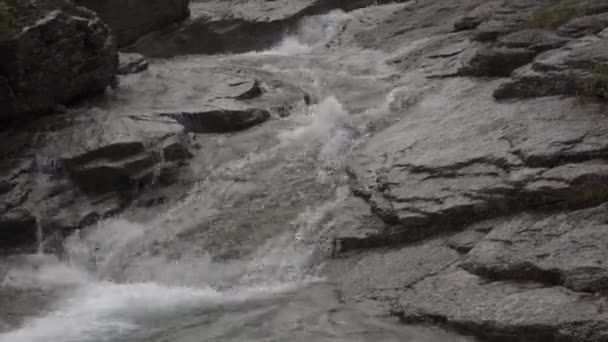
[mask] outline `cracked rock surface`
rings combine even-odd
[[[353,270],[336,276],[344,282],[343,298],[377,305],[408,323],[439,325],[489,341],[604,341],[608,339],[607,299],[608,273],[605,264],[607,241],[608,128],[605,103],[591,99],[582,104],[574,98],[582,82],[599,78],[594,66],[606,64],[606,27],[601,19],[607,8],[596,1],[581,1],[582,15],[557,28],[524,28],[524,24],[541,6],[535,1],[500,1],[462,4],[441,3],[457,15],[450,33],[441,26],[414,26],[389,39],[427,36],[393,61],[409,75],[422,75],[427,81],[424,91],[400,111],[392,123],[373,133],[357,150],[349,165],[353,195],[370,205],[363,226],[338,222],[335,227],[336,268]],[[410,9],[419,18],[437,2],[428,1],[412,5]],[[360,210],[347,207],[344,216],[362,215]],[[450,44],[434,45],[448,35],[452,39]]]

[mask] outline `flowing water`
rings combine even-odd
[[[350,151],[365,139],[375,125],[406,106],[425,85],[414,73],[407,82],[394,82],[396,72],[384,62],[391,57],[382,52],[332,44],[353,14],[336,12],[304,20],[300,30],[272,50],[231,56],[192,56],[154,62],[147,73],[126,77],[115,105],[119,108],[155,109],[158,92],[174,92],[177,105],[188,106],[185,94],[195,85],[201,65],[235,65],[273,73],[312,94],[317,101],[310,107],[296,109],[292,115],[237,134],[199,136],[201,148],[191,163],[190,172],[197,181],[172,203],[152,212],[139,209],[128,210],[123,216],[106,220],[66,240],[68,256],[59,260],[53,256],[39,255],[17,257],[8,264],[7,276],[0,285],[3,295],[9,293],[13,302],[19,303],[17,323],[9,321],[0,338],[0,342],[128,342],[271,341],[465,341],[465,338],[435,330],[404,326],[378,316],[374,311],[342,302],[338,287],[322,273],[328,251],[321,241],[350,194],[345,167]]]

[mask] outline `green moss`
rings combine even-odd
[[[0,33],[8,31],[14,24],[15,22],[15,18],[13,10],[10,6],[3,1],[0,1]]]
[[[564,24],[577,17],[583,16],[585,13],[583,9],[576,5],[576,3],[571,1],[549,1],[547,5],[535,11],[529,19],[522,24],[522,27],[530,29],[535,28],[547,28],[554,29]]]
[[[607,202],[608,202],[608,186],[598,185],[598,186],[586,188],[579,191],[573,193],[565,199],[569,209],[570,208],[574,209],[595,206]]]
[[[608,100],[608,64],[595,64],[592,69],[590,77],[582,79],[577,79],[573,76],[568,76],[575,78],[576,86],[576,97],[578,102],[581,103],[585,102],[588,98],[599,98],[604,100]]]

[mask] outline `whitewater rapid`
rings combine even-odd
[[[148,105],[167,105],[156,100],[157,94],[166,90],[170,105],[177,106],[194,97],[198,67],[205,63],[230,63],[272,72],[295,82],[317,99],[311,106],[295,109],[291,116],[235,135],[205,137],[203,150],[192,160],[191,171],[200,177],[178,202],[142,221],[129,214],[105,220],[70,237],[65,245],[68,254],[60,260],[53,256],[37,255],[20,257],[10,262],[1,286],[3,296],[16,290],[53,297],[49,303],[43,302],[36,314],[25,316],[20,324],[0,333],[0,342],[114,342],[276,341],[294,340],[307,341],[397,341],[404,337],[409,341],[461,341],[438,333],[427,334],[403,330],[344,309],[335,290],[322,275],[323,260],[330,252],[319,241],[330,229],[344,202],[350,195],[345,167],[352,149],[369,134],[370,123],[408,105],[422,89],[414,81],[393,85],[387,79],[396,72],[384,63],[390,56],[382,52],[354,47],[343,51],[328,50],[357,13],[337,12],[305,19],[299,31],[287,37],[273,49],[233,56],[191,56],[152,62],[149,74],[128,76],[122,80],[122,94],[116,95],[126,110],[141,110]],[[221,258],[201,248],[211,240],[238,242],[225,255],[234,255],[233,248],[244,250],[244,258]],[[245,214],[252,204],[264,216],[253,222]],[[151,95],[139,96],[135,90],[148,87]],[[235,209],[237,218],[224,213]]]

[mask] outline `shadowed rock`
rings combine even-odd
[[[36,238],[37,225],[36,220],[30,213],[24,210],[14,210],[2,214],[0,221],[0,250],[5,249],[13,249],[23,247],[29,247],[36,243],[37,239]]]
[[[495,279],[505,279],[534,280],[552,285],[561,285],[576,291],[608,293],[608,268],[604,261],[608,246],[604,243],[608,237],[608,209],[605,204],[595,208],[549,216],[544,218],[537,215],[524,215],[516,219],[510,220],[498,226],[470,252],[464,266],[473,273]],[[598,187],[581,196],[597,197],[599,201],[608,199],[608,189]]]
[[[39,114],[48,112],[59,104],[65,104],[84,97],[101,92],[114,81],[118,61],[116,48],[107,26],[92,12],[77,8],[73,11],[51,10],[38,4],[33,7],[18,8],[18,25],[12,30],[0,37],[0,120],[12,119],[29,114]]]
[[[127,1],[121,0],[75,0],[78,5],[84,6],[98,13],[101,18],[110,26],[119,46],[121,47],[133,42],[142,36],[152,31],[160,29],[173,23],[181,21],[189,17],[189,0],[131,0]]]
[[[599,201],[582,195],[608,182],[608,171],[603,162],[608,150],[608,130],[595,122],[604,119],[599,106],[578,107],[571,101],[549,99],[517,105],[493,103],[491,97],[482,104],[483,92],[491,91],[486,83],[484,91],[472,85],[468,89],[458,82],[458,89],[447,86],[442,92],[409,111],[407,118],[370,139],[353,164],[352,173],[356,182],[355,193],[367,200],[373,209],[392,228],[367,238],[395,244],[417,241],[441,232],[453,230],[487,217],[494,217],[529,209],[573,208],[597,205]],[[474,93],[475,105],[467,105],[469,92]]]
[[[175,119],[184,126],[187,131],[195,133],[219,133],[239,131],[262,123],[270,118],[270,113],[266,110],[256,109],[233,110],[227,110],[221,109],[198,112],[188,112],[173,114],[164,114]]]
[[[536,54],[534,51],[522,48],[493,48],[481,47],[459,72],[461,75],[484,76],[509,76],[513,70],[531,62]]]

